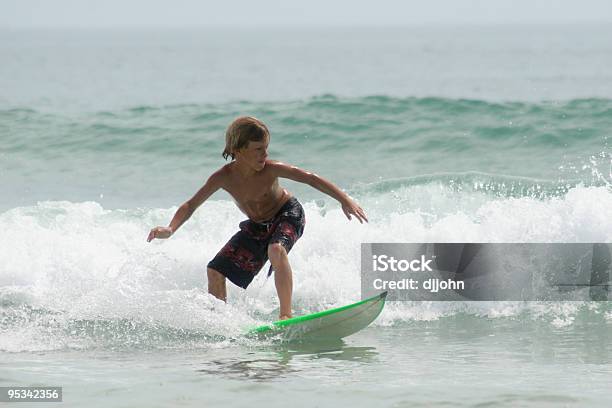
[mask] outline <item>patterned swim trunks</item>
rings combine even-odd
[[[272,219],[261,223],[257,223],[249,219],[242,221],[239,225],[240,230],[235,234],[208,264],[208,267],[220,272],[236,285],[246,289],[268,259],[268,245],[275,243],[280,243],[288,253],[298,239],[302,236],[305,224],[305,214],[302,206],[296,198],[292,197],[284,204]],[[269,267],[268,276],[272,273],[272,266]]]

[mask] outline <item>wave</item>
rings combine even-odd
[[[146,242],[147,233],[152,226],[166,224],[177,208],[148,208],[106,209],[96,202],[46,201],[33,206],[16,207],[0,214],[0,247],[9,249],[0,252],[0,350],[12,351],[100,347],[172,347],[177,344],[187,347],[207,347],[220,342],[235,341],[246,328],[274,319],[278,312],[274,284],[261,273],[247,291],[228,285],[230,303],[224,304],[206,294],[205,264],[236,230],[242,216],[231,201],[208,201],[170,240]],[[358,300],[360,291],[360,243],[365,242],[612,242],[612,195],[608,187],[571,187],[563,194],[542,197],[489,194],[486,190],[459,188],[435,178],[428,181],[389,180],[380,185],[368,186],[359,199],[369,216],[370,224],[350,223],[335,203],[323,200],[304,201],[307,217],[306,231],[291,253],[295,289],[294,304],[296,313],[309,313]],[[575,302],[553,303],[486,302],[409,302],[389,304],[377,324],[386,327],[442,320],[471,319],[516,319],[561,327],[585,320],[601,319],[608,324],[612,318],[609,301],[594,304]]]
[[[159,189],[176,192],[176,180],[195,180],[208,175],[224,163],[221,158],[226,127],[237,115],[250,114],[260,117],[269,124],[272,134],[270,157],[314,171],[345,187],[359,181],[372,184],[380,177],[384,180],[401,179],[427,174],[458,174],[454,184],[464,186],[483,178],[483,187],[506,195],[527,194],[559,195],[581,182],[586,186],[608,185],[612,178],[611,155],[608,140],[612,126],[612,100],[596,99],[533,103],[511,102],[505,103],[437,98],[396,98],[377,96],[351,99],[325,95],[312,99],[264,103],[244,101],[226,104],[189,104],[165,106],[140,106],[125,110],[69,114],[47,113],[26,109],[0,111],[0,127],[5,128],[1,150],[6,170],[0,177],[7,185],[15,185],[16,195],[33,195],[60,180],[71,179],[61,187],[71,200],[98,197],[106,185],[118,192],[133,191],[136,197],[151,194],[142,182],[147,164],[154,163],[158,172],[154,182],[163,182]],[[30,192],[20,190],[20,184],[31,184]],[[501,174],[497,181],[481,174]],[[512,175],[524,179],[505,180]]]
[[[527,197],[539,199],[546,199],[556,197],[562,197],[575,187],[612,187],[607,175],[599,174],[588,182],[580,179],[554,181],[536,178],[505,175],[490,174],[472,171],[473,172],[427,174],[409,177],[390,179],[369,183],[358,183],[349,190],[358,196],[382,194],[415,187],[431,185],[436,185],[457,193],[483,193],[492,197],[505,198],[516,198]]]
[[[269,102],[255,102],[243,101],[220,104],[180,104],[161,106],[138,106],[122,110],[79,113],[53,113],[23,107],[0,110],[0,123],[10,129],[7,148],[11,149],[11,140],[17,137],[53,142],[53,138],[35,131],[38,127],[45,132],[52,130],[53,134],[84,149],[100,149],[108,137],[123,139],[122,149],[129,148],[137,149],[142,138],[167,137],[168,133],[183,136],[166,140],[171,143],[195,142],[196,132],[200,137],[209,132],[221,134],[232,119],[240,114],[249,113],[262,117],[274,124],[278,133],[297,141],[305,129],[309,129],[314,138],[318,129],[328,129],[339,135],[347,132],[362,133],[382,128],[388,131],[395,127],[397,131],[390,135],[390,139],[399,138],[409,141],[408,133],[417,136],[421,133],[432,136],[428,129],[461,130],[476,141],[501,141],[521,137],[532,146],[560,146],[607,137],[612,119],[612,100],[595,98],[533,103],[519,102],[494,103],[481,100],[458,99],[373,96],[354,98],[345,98],[332,95],[323,95],[309,99]],[[453,144],[454,139],[447,134],[444,142]],[[81,144],[85,139],[101,142]],[[434,147],[437,143],[430,142],[428,147]]]

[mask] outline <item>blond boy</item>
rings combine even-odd
[[[243,289],[247,287],[269,258],[271,265],[268,274],[274,271],[275,284],[280,304],[280,319],[291,318],[292,273],[287,254],[303,233],[305,222],[304,210],[296,198],[279,185],[278,178],[286,178],[312,186],[339,201],[346,216],[350,220],[352,214],[362,223],[367,220],[365,213],[353,200],[332,183],[315,174],[284,163],[267,159],[270,134],[265,124],[254,117],[239,117],[231,123],[226,132],[226,146],[222,156],[226,159],[231,156],[232,161],[213,173],[199,191],[190,199],[179,207],[168,227],[157,226],[151,230],[147,240],[168,238],[189,218],[200,205],[219,189],[223,189],[231,195],[239,208],[248,218],[239,224],[240,229],[208,264],[208,292],[222,300],[226,300],[226,278]]]

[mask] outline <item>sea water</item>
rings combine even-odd
[[[333,181],[356,200],[368,214],[369,224],[348,221],[335,200],[309,187],[286,180],[280,182],[305,205],[306,231],[289,255],[294,274],[294,311],[300,315],[360,300],[360,243],[365,242],[612,242],[612,75],[612,28],[608,26],[510,26],[260,30],[52,31],[0,31],[0,385],[62,386],[65,406],[334,406],[340,403],[357,406],[604,406],[612,404],[612,307],[610,302],[390,302],[373,326],[336,344],[287,344],[243,338],[244,330],[277,318],[278,304],[273,281],[260,274],[246,291],[229,285],[227,305],[207,295],[205,265],[245,219],[227,194],[219,191],[169,240],[145,242],[150,227],[168,224],[178,206],[198,190],[211,172],[223,165],[224,130],[236,115],[254,115],[266,122],[271,130],[270,158],[293,164]]]

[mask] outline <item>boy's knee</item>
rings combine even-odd
[[[270,260],[276,260],[282,258],[283,256],[287,256],[287,253],[285,248],[279,243],[273,243],[268,246],[268,256]]]

